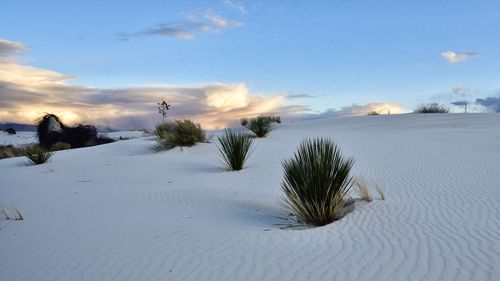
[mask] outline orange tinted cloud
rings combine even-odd
[[[70,76],[54,71],[34,67],[17,62],[14,58],[15,54],[14,50],[21,51],[25,49],[21,44],[9,41],[9,47],[0,48],[0,56],[6,59],[0,60],[0,122],[33,123],[35,119],[46,113],[53,113],[60,116],[67,123],[87,122],[99,125],[122,129],[150,128],[162,119],[157,112],[156,103],[162,99],[173,105],[168,113],[168,119],[189,118],[201,123],[206,129],[219,129],[235,123],[241,118],[266,113],[286,113],[288,107],[284,107],[284,94],[267,95],[252,93],[245,83],[229,84],[175,85],[148,85],[135,87],[113,88],[95,88],[69,84]]]

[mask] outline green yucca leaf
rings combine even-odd
[[[349,175],[353,164],[353,159],[345,159],[336,145],[332,140],[320,138],[306,140],[302,142],[297,151],[291,159],[283,161],[284,175],[282,186],[281,186],[285,196],[283,203],[289,209],[302,221],[314,225],[325,225],[337,219],[339,214],[344,207],[347,193],[353,184],[353,178]]]
[[[223,136],[218,137],[218,149],[221,155],[223,160],[228,167],[233,170],[240,170],[243,168],[244,164],[248,157],[253,144],[253,140],[250,135],[242,132],[236,132],[230,129],[226,129]]]

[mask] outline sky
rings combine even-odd
[[[134,129],[152,126],[162,120],[156,109],[156,103],[163,99],[172,104],[168,118],[190,118],[210,129],[218,129],[232,124],[241,118],[266,113],[278,114],[286,117],[364,114],[371,111],[398,113],[410,112],[421,103],[437,102],[448,106],[451,112],[462,112],[464,103],[469,103],[468,112],[500,112],[500,1],[423,1],[341,0],[319,1],[251,1],[229,0],[203,1],[49,1],[0,0],[0,122],[33,123],[36,118],[47,112],[58,114],[68,123],[84,122],[121,129]]]

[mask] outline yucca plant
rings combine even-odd
[[[33,165],[37,165],[45,163],[53,156],[54,152],[39,146],[34,146],[25,149],[23,155],[29,159],[28,164]]]
[[[281,187],[285,195],[283,202],[284,206],[294,213],[300,222],[306,223],[318,226],[326,225],[338,219],[346,204],[347,194],[353,184],[354,180],[350,173],[354,161],[350,158],[344,158],[336,144],[331,140],[322,138],[306,139],[300,145],[297,151],[291,159],[283,161],[284,177]]]
[[[230,129],[226,129],[223,136],[218,138],[218,149],[221,155],[223,160],[228,167],[233,170],[239,170],[243,169],[244,164],[248,157],[253,144],[253,138],[249,134],[242,132],[237,132]]]
[[[250,120],[246,119],[241,119],[241,124],[247,128],[255,134],[259,138],[267,136],[274,128],[272,123],[281,123],[281,120],[279,116],[259,116],[255,118],[251,118]]]

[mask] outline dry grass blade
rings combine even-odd
[[[381,200],[385,200],[385,195],[383,187],[377,184],[375,184],[375,189],[379,195],[379,196]]]
[[[363,201],[369,202],[373,201],[373,198],[368,188],[368,185],[366,181],[361,178],[357,178],[355,181],[354,185],[355,185],[357,193]]]
[[[20,211],[18,211],[20,210],[16,208],[15,213],[15,220],[24,220],[24,219]]]
[[[0,209],[0,214],[2,214],[5,218],[5,219],[9,220],[10,218],[6,212],[1,206]]]

